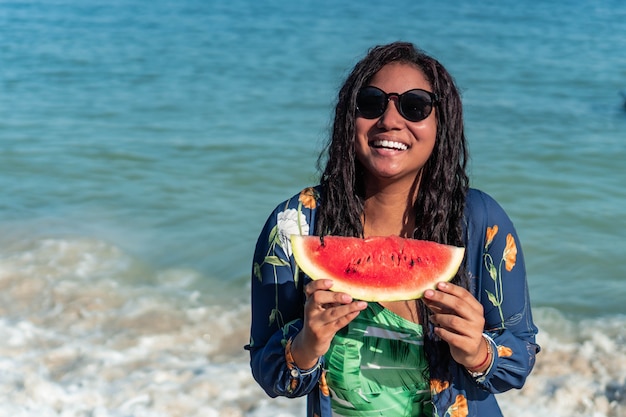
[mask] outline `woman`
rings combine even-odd
[[[535,343],[536,328],[531,315],[523,258],[513,225],[499,205],[485,193],[469,188],[465,169],[467,154],[463,125],[461,101],[453,79],[439,63],[410,44],[399,42],[373,48],[354,68],[339,93],[332,134],[321,161],[326,160],[319,187],[309,188],[278,206],[270,216],[258,240],[253,265],[252,294],[251,365],[254,377],[270,396],[308,396],[308,416],[501,416],[494,394],[522,386],[533,366],[538,347]],[[394,235],[465,247],[466,255],[461,269],[450,283],[441,283],[419,300],[368,304],[331,290],[331,280],[311,281],[297,270],[288,240],[291,233],[361,237]]]

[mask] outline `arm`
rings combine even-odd
[[[476,253],[476,297],[483,306],[485,321],[485,333],[490,341],[493,353],[493,362],[485,375],[479,377],[475,380],[482,388],[494,393],[501,392],[514,388],[521,388],[533,368],[539,347],[535,342],[537,328],[533,322],[530,303],[523,255],[519,239],[512,222],[500,206],[488,196],[482,195],[487,224],[481,233],[475,231],[477,236],[483,236],[481,250]]]
[[[280,396],[297,397],[307,394],[316,386],[321,372],[320,366],[316,365],[311,369],[301,370],[287,362],[285,348],[288,342],[301,330],[304,300],[302,287],[289,245],[288,236],[293,233],[308,234],[311,217],[310,210],[303,210],[296,199],[292,199],[279,207],[270,215],[258,239],[253,260],[252,283],[251,291],[252,315],[251,336],[249,345],[252,373],[258,383],[272,397]]]
[[[253,262],[252,285],[252,317],[251,340],[249,346],[253,376],[270,396],[282,396],[295,397],[305,395],[315,388],[322,372],[323,356],[327,350],[335,333],[353,319],[366,307],[368,303],[356,301],[346,294],[328,291],[332,284],[330,280],[313,281],[304,286],[292,255],[289,237],[293,234],[305,235],[312,231],[317,192],[309,187],[275,210],[266,223],[257,243]]]
[[[466,378],[472,379],[480,388],[495,393],[521,387],[533,366],[538,347],[535,343],[536,328],[532,322],[523,257],[516,233],[509,218],[495,201],[483,194],[478,194],[479,198],[470,199],[467,234],[467,259],[466,270],[475,285],[472,292],[451,283],[439,283],[436,291],[429,290],[424,293],[424,301],[433,314],[429,318],[434,325],[436,334],[449,345],[451,357],[461,366]]]

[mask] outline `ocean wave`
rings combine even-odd
[[[303,415],[304,400],[269,399],[252,379],[243,345],[247,343],[250,313],[247,298],[200,293],[192,284],[200,274],[184,269],[153,271],[117,247],[97,239],[75,238],[52,239],[47,237],[0,252],[0,372],[0,416],[149,416],[224,416],[257,417],[272,415],[283,417]],[[554,417],[621,417],[626,409],[626,342],[624,332],[626,317],[615,315],[599,318],[572,319],[551,308],[540,308],[534,312],[540,329],[538,341],[542,347],[536,367],[523,389],[499,395],[499,401],[506,416],[513,417],[544,415]]]
[[[537,339],[543,350],[538,354],[535,368],[522,389],[503,394],[498,398],[506,415],[518,417],[536,416],[567,417],[577,416],[612,417],[623,417],[626,410],[626,337],[623,330],[626,324],[626,316],[617,315],[599,318],[575,319],[566,317],[553,308],[536,309],[536,321],[540,329]]]

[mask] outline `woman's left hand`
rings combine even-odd
[[[449,344],[452,357],[458,363],[468,368],[473,368],[484,362],[484,358],[488,355],[487,348],[482,336],[485,322],[483,307],[470,292],[463,288],[447,282],[442,282],[437,285],[437,290],[427,290],[424,294],[424,302],[433,313],[429,318],[434,325],[436,334]]]

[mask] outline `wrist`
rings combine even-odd
[[[321,361],[321,357],[317,359],[314,365],[303,369],[303,367],[299,366],[296,362],[293,355],[292,347],[294,339],[293,337],[287,341],[285,348],[285,358],[287,367],[291,376],[289,384],[289,388],[290,392],[295,392],[303,377],[311,374],[317,371],[320,367],[322,363]]]
[[[474,376],[479,376],[483,374],[490,368],[493,361],[493,351],[491,343],[488,337],[484,334],[482,334],[482,338],[486,347],[484,356],[481,355],[482,357],[481,361],[471,366],[465,366],[468,372]]]
[[[309,352],[309,350],[303,347],[300,333],[287,342],[285,354],[288,363],[293,363],[297,368],[305,370],[314,368],[318,365],[320,357]]]

